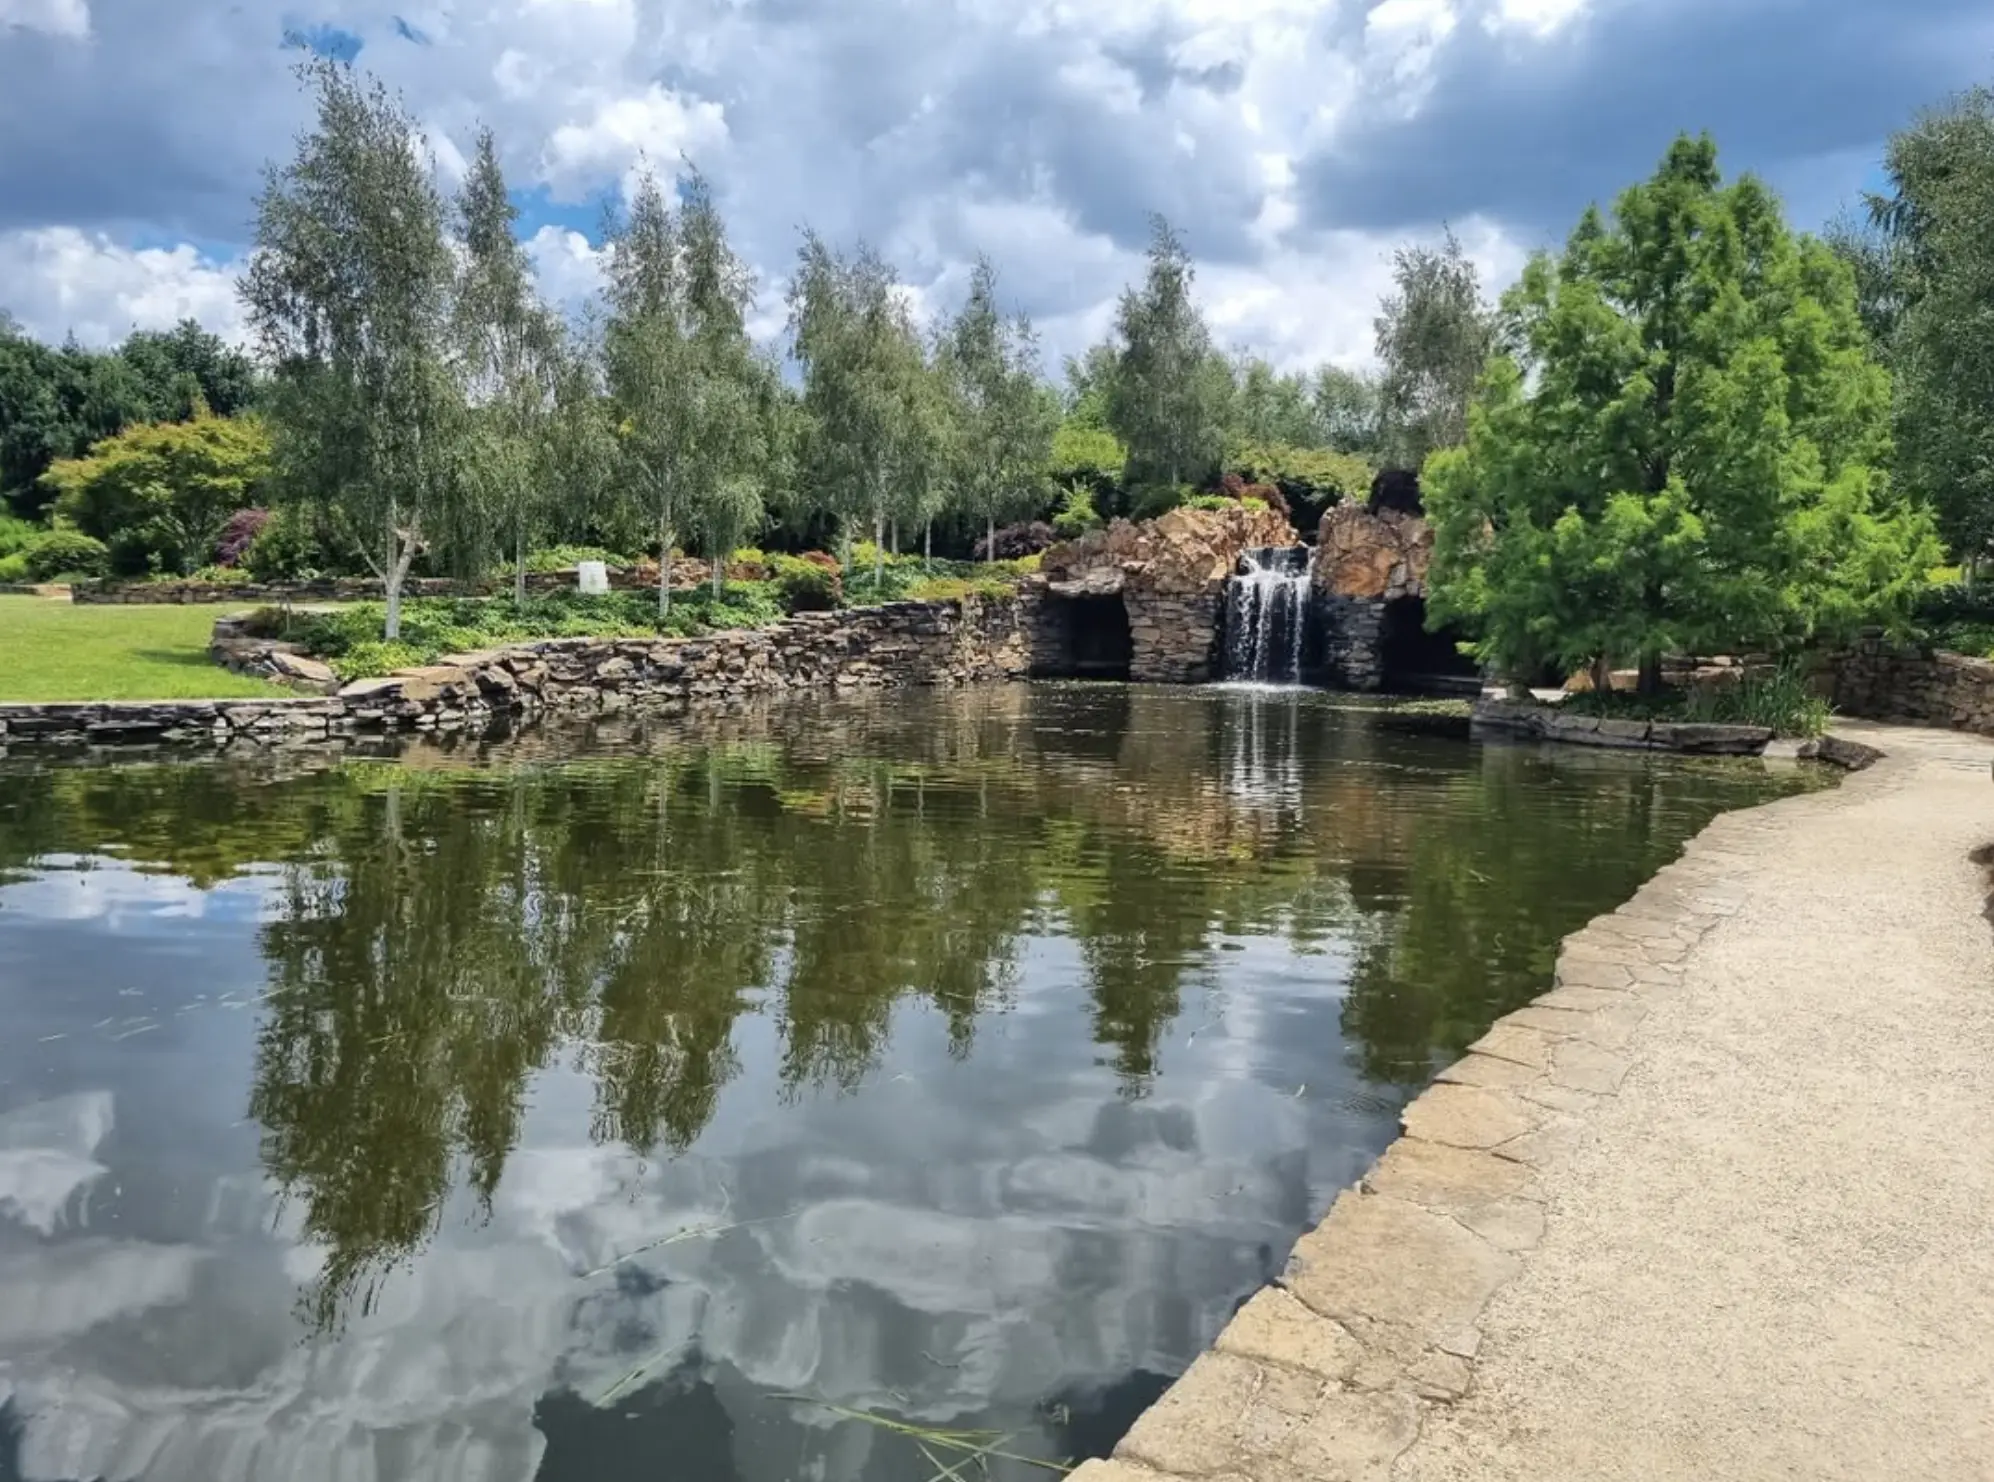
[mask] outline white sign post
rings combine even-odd
[[[578,591],[584,595],[604,595],[610,591],[606,564],[601,561],[586,560],[578,563],[577,572]]]

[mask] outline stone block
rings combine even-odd
[[[1392,1325],[1422,1344],[1433,1344],[1474,1325],[1490,1296],[1520,1268],[1517,1258],[1469,1231],[1457,1220],[1390,1196],[1343,1193],[1322,1225],[1296,1243],[1284,1283],[1307,1306],[1348,1326],[1364,1320]]]
[[[1254,1360],[1307,1371],[1323,1379],[1341,1382],[1349,1379],[1362,1355],[1361,1346],[1341,1325],[1307,1308],[1287,1290],[1270,1286],[1255,1294],[1233,1317],[1214,1344],[1221,1351]]]

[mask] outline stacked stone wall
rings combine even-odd
[[[900,603],[793,617],[769,628],[729,630],[698,638],[557,639],[447,657],[435,664],[358,681],[320,698],[0,705],[0,747],[29,742],[72,744],[299,739],[375,731],[462,729],[538,712],[668,711],[810,689],[845,691],[920,685],[959,685],[1021,679],[1031,670],[1035,596],[1028,592],[1015,597]]]

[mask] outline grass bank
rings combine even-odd
[[[214,608],[174,606],[75,606],[65,601],[23,596],[0,596],[0,702],[247,698],[285,694],[272,685],[224,671],[209,660],[207,649],[215,614]]]

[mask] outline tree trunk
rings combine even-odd
[[[398,639],[400,611],[399,550],[399,535],[396,527],[395,510],[391,502],[387,515],[384,559],[380,572],[383,581],[385,606],[384,641],[393,642]]]
[[[523,517],[517,526],[516,535],[515,606],[516,610],[524,610],[527,589],[526,576],[526,531]]]
[[[385,606],[384,637],[389,643],[399,640],[402,594],[407,574],[417,550],[417,541],[414,532],[404,534],[397,532],[395,538],[399,548],[392,557],[385,580]]]
[[[995,560],[994,536],[995,532],[995,522],[994,511],[986,511],[986,562]]]
[[[924,573],[932,567],[932,517],[924,525],[923,556]]]
[[[659,614],[661,622],[668,617],[670,611],[671,559],[672,531],[668,512],[661,512],[658,525],[660,547],[659,568]]]
[[[1609,656],[1603,653],[1595,657],[1591,666],[1591,681],[1594,692],[1601,694],[1607,694],[1611,688],[1611,665]]]
[[[884,509],[876,509],[874,521],[874,571],[875,589],[883,584],[885,526]]]
[[[716,554],[712,557],[712,585],[713,595],[716,600],[722,599],[724,593],[725,559],[722,555]]]
[[[1640,660],[1638,684],[1638,692],[1641,696],[1650,698],[1660,695],[1663,689],[1662,655],[1657,651],[1643,653]]]
[[[891,554],[896,557],[900,554],[899,535],[899,523],[896,517],[891,523],[890,532],[890,546]]]

